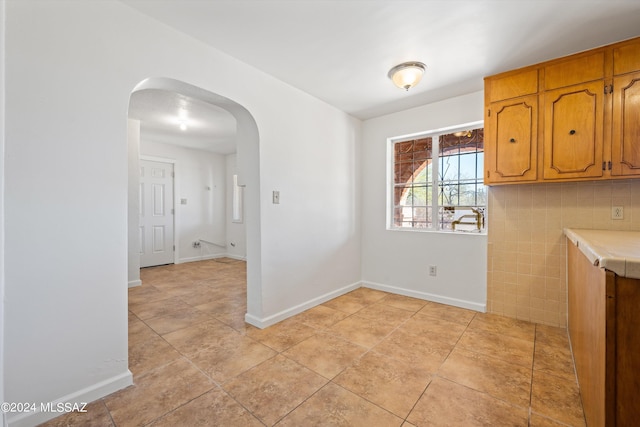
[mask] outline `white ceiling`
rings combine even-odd
[[[230,113],[223,109],[205,102],[179,94],[167,91],[146,89],[132,93],[128,114],[130,118],[140,120],[141,124],[141,140],[146,140],[225,154],[235,153],[236,149],[236,120]],[[186,126],[185,130],[180,129],[181,120]]]
[[[367,119],[482,89],[485,76],[600,46],[640,35],[640,0],[632,0],[353,0],[121,0],[135,9],[233,56],[358,118]],[[422,61],[428,66],[420,85],[407,92],[395,87],[387,77],[389,68],[406,61]]]

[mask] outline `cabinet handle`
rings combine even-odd
[[[571,135],[573,135],[577,132],[576,131],[572,129],[572,130],[569,131],[570,136]]]
[[[517,141],[513,138],[512,138],[508,141],[511,143],[515,143]]]

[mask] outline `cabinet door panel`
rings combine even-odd
[[[640,175],[640,72],[629,75],[614,78],[612,138],[612,175]]]
[[[545,89],[550,90],[597,80],[604,78],[604,72],[605,56],[603,51],[599,51],[589,54],[582,54],[567,60],[559,61],[545,67]]]
[[[640,39],[636,39],[614,49],[613,53],[614,63],[614,75],[619,75],[640,70]]]
[[[489,102],[496,102],[528,95],[535,94],[538,92],[538,69],[533,69],[527,71],[514,73],[500,78],[492,79],[488,88]]]
[[[612,280],[612,273],[593,265],[574,243],[567,241],[567,264],[568,288],[567,292],[568,306],[568,328],[578,381],[580,386],[585,417],[589,426],[605,426],[606,338],[606,292],[607,280]]]
[[[489,143],[485,145],[485,155],[487,172],[485,179],[490,182],[535,181],[537,176],[536,170],[537,158],[537,96],[533,95],[508,101],[498,102],[490,105],[492,113],[489,117]]]
[[[637,376],[640,371],[640,327],[640,314],[637,308],[640,301],[640,284],[638,280],[624,277],[616,276],[615,291],[616,310],[615,315],[616,319],[615,326],[615,349],[613,353],[616,357],[615,386],[615,398],[613,407],[616,411],[615,422],[620,426],[626,426],[637,425],[640,415],[640,406],[636,400],[640,392],[640,381]]]
[[[560,179],[598,177],[602,177],[603,145],[603,103],[604,81],[597,82],[550,91],[545,94],[544,173],[544,179]]]

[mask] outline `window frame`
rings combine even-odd
[[[487,226],[486,222],[488,201],[485,201],[484,210],[485,225],[482,230],[474,232],[443,229],[441,225],[439,197],[439,188],[441,183],[439,170],[442,159],[440,152],[440,135],[447,134],[471,129],[484,128],[484,121],[476,121],[467,123],[410,134],[387,138],[387,198],[386,221],[386,229],[390,231],[435,232],[453,234],[487,235]],[[427,206],[432,211],[431,223],[429,227],[403,227],[395,225],[395,191],[396,187],[395,176],[395,143],[414,140],[432,138],[432,152],[431,156],[432,172],[432,179],[427,186],[432,190],[431,204]],[[481,179],[480,183],[486,188]]]

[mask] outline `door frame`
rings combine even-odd
[[[178,209],[176,209],[176,203],[178,199],[176,193],[178,175],[177,171],[178,167],[175,159],[139,154],[139,160],[153,161],[156,162],[172,164],[173,166],[173,175],[172,179],[173,193],[172,207],[173,213],[173,239],[172,244],[174,248],[173,255],[173,264],[177,264],[177,260],[179,260],[179,255],[178,253],[179,249],[175,242],[179,241],[177,223]],[[138,213],[140,208],[138,206]]]

